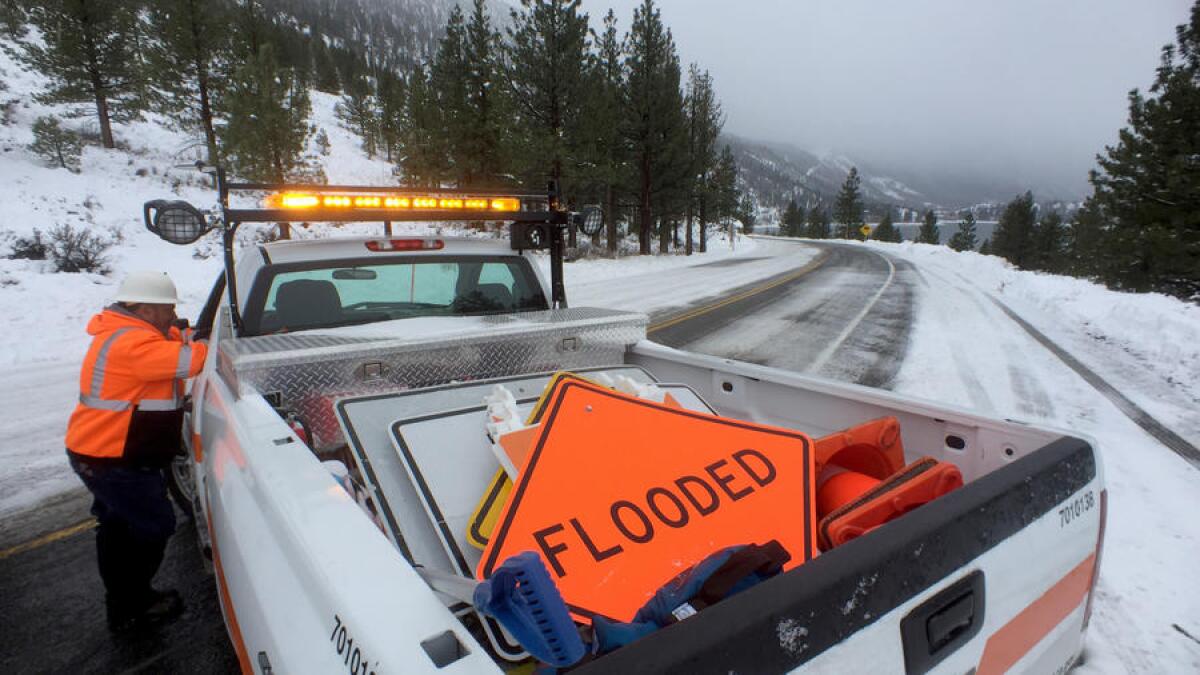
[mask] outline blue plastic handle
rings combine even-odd
[[[534,657],[553,666],[562,667],[571,665],[582,659],[587,651],[562,597],[537,553],[527,551],[508,558],[490,577],[475,588],[473,599],[476,608],[496,620]]]

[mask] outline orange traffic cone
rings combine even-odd
[[[864,534],[912,510],[962,486],[962,475],[954,464],[925,457],[911,464],[883,480],[857,472],[844,470],[834,473],[827,469],[824,482],[819,485],[817,494],[818,514],[818,539],[821,550],[828,550]]]

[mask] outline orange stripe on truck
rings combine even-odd
[[[1006,672],[1084,601],[1089,590],[1097,557],[1093,553],[1021,612],[988,638],[977,674],[982,675],[992,675]]]
[[[212,527],[211,518],[209,518],[209,528],[213,559],[218,584],[219,596],[227,622],[228,631],[240,665],[241,672],[245,674],[252,674],[254,671],[242,637],[232,602],[227,589],[214,532]]]

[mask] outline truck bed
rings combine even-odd
[[[617,373],[685,389],[718,415],[801,430],[815,438],[885,415],[899,419],[909,462],[926,455],[957,465],[967,486],[866,536],[828,552],[786,574],[701,614],[590,664],[584,672],[781,672],[809,662],[828,663],[833,670],[888,671],[928,646],[925,628],[904,630],[905,617],[936,613],[940,605],[970,595],[975,608],[968,630],[937,666],[947,672],[963,672],[981,663],[995,662],[996,646],[984,639],[1062,578],[1091,577],[1098,534],[1096,526],[1065,528],[1055,511],[1073,498],[1097,500],[1100,474],[1090,442],[1057,431],[1006,420],[994,420],[894,396],[886,392],[820,380],[743,363],[685,353],[642,340],[624,353],[622,362],[580,371]],[[470,576],[480,552],[452,540],[465,529],[468,512],[499,465],[483,447],[466,447],[464,438],[483,438],[482,396],[501,383],[528,406],[548,383],[551,372],[342,399],[336,407],[349,444],[386,514],[386,533],[405,557],[416,564]],[[1077,602],[1068,629],[1042,646],[1036,662],[1052,671],[1072,660],[1079,651],[1083,608]],[[462,448],[424,466],[424,473],[396,429],[417,430],[442,418],[447,422],[434,430],[448,447]],[[496,625],[484,620],[484,632],[501,660],[520,660],[525,654]],[[1035,580],[1021,564],[1028,548],[1049,549]],[[872,630],[890,632],[887,650],[868,638]],[[468,610],[445,599],[452,612]],[[853,644],[868,644],[859,654]]]
[[[876,390],[666,348],[642,339],[645,317],[622,315],[590,316],[580,313],[512,327],[514,340],[540,343],[487,373],[470,372],[472,352],[499,347],[490,329],[449,338],[432,386],[410,388],[390,378],[406,362],[428,352],[427,336],[409,351],[403,341],[382,347],[375,338],[310,346],[310,353],[282,355],[222,345],[221,375],[209,388],[203,428],[206,465],[212,465],[213,554],[220,575],[223,561],[245,639],[281,669],[343,658],[336,644],[305,638],[345,627],[382,668],[412,672],[479,672],[523,658],[518,644],[464,606],[430,590],[411,569],[416,564],[467,576],[473,562],[460,546],[461,561],[447,542],[462,526],[462,510],[431,513],[430,502],[442,507],[455,489],[470,497],[498,466],[490,453],[475,452],[476,462],[443,465],[443,476],[413,476],[414,456],[397,443],[397,423],[418,425],[472,414],[492,386],[501,382],[527,403],[540,393],[554,370],[614,369],[635,378],[683,387],[717,415],[795,429],[817,437],[889,414],[899,420],[908,462],[927,455],[957,465],[966,486],[706,611],[581,667],[582,672],[784,672],[803,666],[816,672],[1054,672],[1067,669],[1080,652],[1105,506],[1102,471],[1092,442],[1061,431],[981,416]],[[330,474],[279,417],[278,408],[318,400],[348,448],[341,456],[370,491],[382,528],[333,482]],[[452,479],[459,473],[472,485],[466,489]],[[373,363],[382,377],[363,377]],[[334,373],[333,380],[297,373]],[[556,331],[547,350],[544,331]],[[283,611],[289,621],[266,620]]]

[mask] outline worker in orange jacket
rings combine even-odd
[[[199,374],[205,361],[207,346],[202,342],[186,342],[175,324],[176,286],[163,272],[133,272],[121,283],[115,302],[91,319],[86,330],[94,337],[81,369],[79,402],[70,418],[65,442],[71,466],[94,496],[92,512],[98,519],[96,543],[99,572],[105,586],[108,624],[112,631],[122,631],[143,622],[170,619],[182,613],[183,602],[177,591],[156,591],[150,584],[162,561],[167,542],[175,529],[175,514],[167,495],[163,470],[180,450],[185,379]]]

